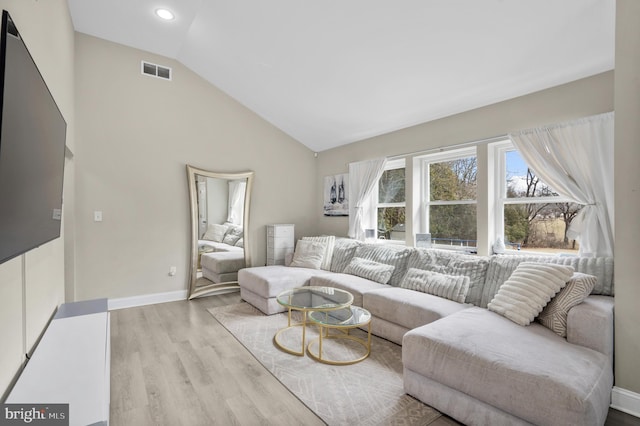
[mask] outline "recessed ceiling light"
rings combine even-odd
[[[165,20],[173,20],[175,16],[172,12],[167,9],[162,8],[155,10],[156,15]]]

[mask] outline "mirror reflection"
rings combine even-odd
[[[188,166],[192,223],[192,268],[189,299],[216,292],[238,290],[237,277],[238,270],[251,263],[245,230],[248,226],[250,191],[254,172],[232,173],[216,173]]]

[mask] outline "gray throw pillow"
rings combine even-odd
[[[434,295],[461,303],[465,302],[470,283],[470,278],[466,276],[447,275],[436,272],[414,268],[409,269],[401,282],[400,287],[425,293]]]
[[[583,302],[589,295],[597,283],[597,277],[590,275],[576,272],[567,283],[565,287],[550,301],[537,318],[536,320],[562,337],[567,337],[567,319],[569,310],[573,307]]]
[[[356,257],[354,257],[344,271],[345,274],[350,274],[371,280],[383,284],[387,284],[391,277],[395,268],[394,266]]]

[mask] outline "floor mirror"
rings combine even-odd
[[[189,299],[219,293],[239,290],[237,275],[239,270],[251,264],[250,244],[248,231],[249,225],[251,192],[254,173],[250,171],[235,173],[223,173],[205,170],[187,165],[191,219],[191,270],[189,286]]]

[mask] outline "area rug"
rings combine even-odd
[[[210,313],[242,344],[252,353],[255,358],[311,410],[329,425],[427,425],[441,416],[436,410],[405,394],[403,388],[401,354],[401,347],[383,339],[372,336],[371,355],[363,361],[352,365],[336,366],[320,363],[306,356],[302,357],[288,354],[274,346],[273,338],[276,332],[287,325],[287,314],[279,314],[267,316],[249,304],[243,303],[208,309]],[[362,349],[343,344],[345,353],[338,353],[344,340],[332,341],[326,344],[327,353],[337,356],[350,356]],[[287,331],[281,341],[287,345],[300,344],[300,326]],[[318,337],[315,327],[307,327],[307,341]],[[360,330],[353,330],[361,337],[367,336]]]

